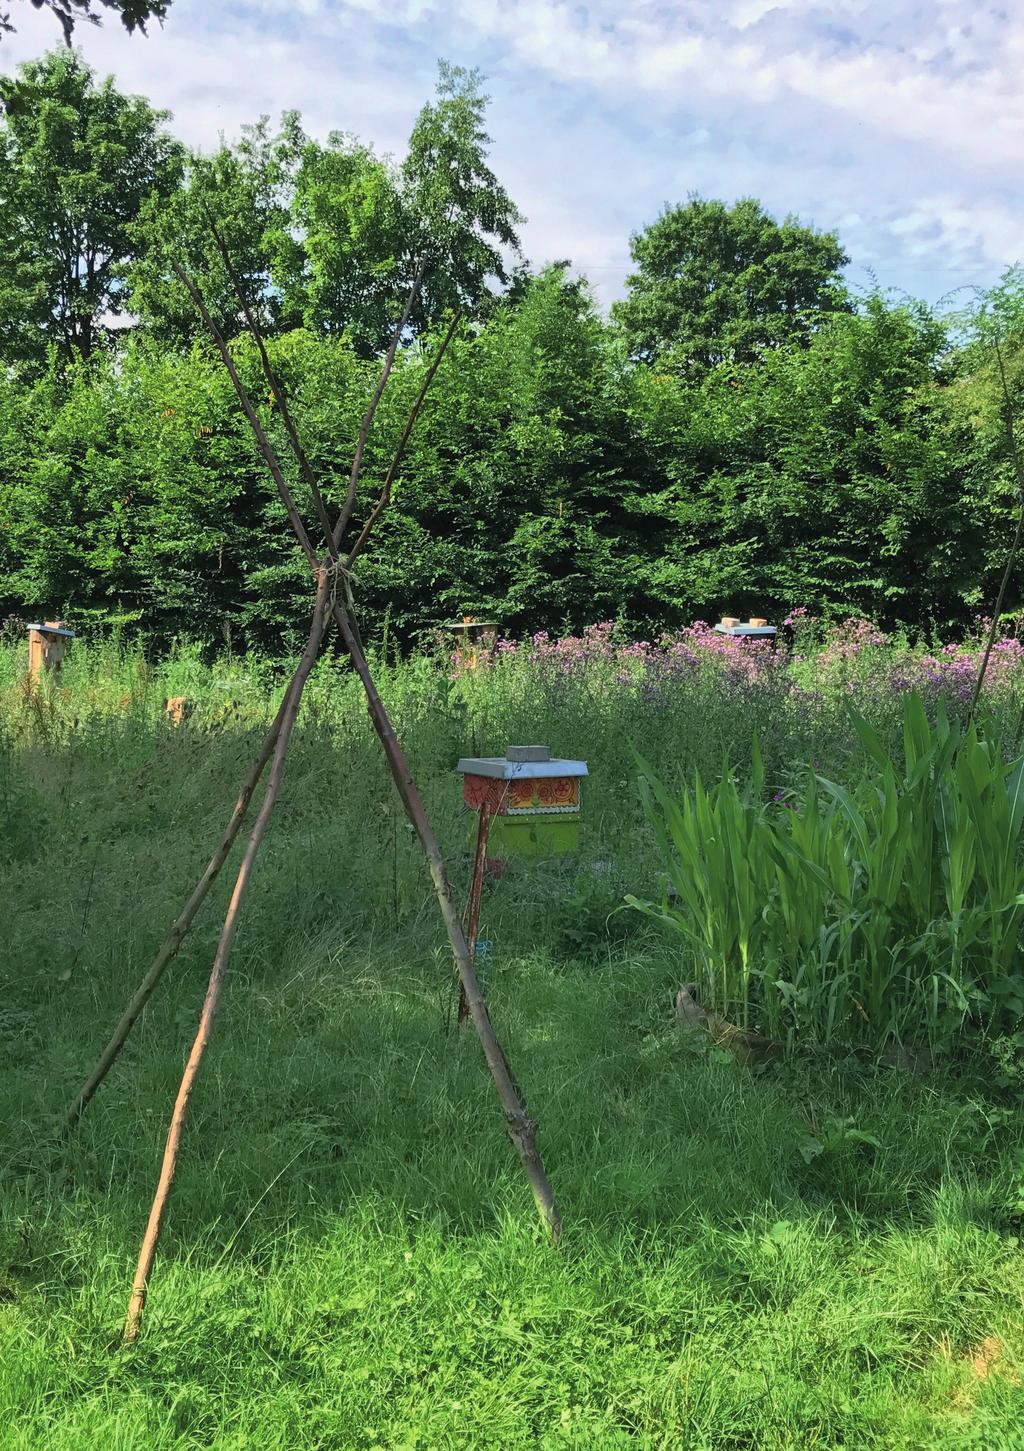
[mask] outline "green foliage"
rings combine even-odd
[[[439,323],[453,306],[473,313],[487,297],[490,283],[507,281],[502,247],[518,251],[518,212],[486,161],[489,138],[482,127],[486,103],[476,74],[441,64],[437,101],[424,107],[416,120],[401,167],[381,159],[357,139],[335,131],[324,146],[304,135],[298,113],[285,113],[277,136],[271,136],[266,118],[245,130],[238,146],[223,145],[213,158],[192,157],[184,184],[169,200],[153,198],[134,233],[140,256],[129,271],[132,303],[155,336],[167,341],[203,337],[203,325],[172,264],[184,265],[199,287],[221,332],[230,339],[243,327],[233,289],[210,225],[215,221],[265,333],[301,325],[323,336],[346,337],[359,357],[375,357],[384,349],[401,315],[414,278],[422,272],[422,295],[409,322],[413,335]]]
[[[119,271],[131,252],[131,230],[148,197],[166,199],[178,182],[182,150],[161,127],[167,113],[155,112],[143,98],[123,96],[109,78],[98,85],[92,72],[74,52],[56,52],[20,67],[17,76],[0,79],[3,116],[0,128],[0,359],[39,368],[51,346],[67,361],[89,358],[106,335],[107,317],[123,310]]]
[[[418,115],[405,157],[395,164],[343,133],[313,142],[295,112],[245,128],[238,143],[186,161],[143,101],[122,96],[71,56],[48,57],[11,83],[0,142],[9,160],[0,182],[0,483],[0,606],[138,627],[160,646],[182,631],[280,651],[303,620],[303,571],[234,398],[210,366],[211,340],[172,264],[185,262],[240,362],[269,429],[280,440],[279,419],[253,362],[234,288],[210,228],[215,220],[273,352],[307,446],[336,500],[380,356],[419,268],[424,280],[370,444],[356,518],[364,517],[452,307],[465,319],[418,421],[389,509],[359,565],[356,590],[369,639],[389,629],[403,646],[470,608],[496,617],[508,635],[574,629],[613,618],[646,636],[728,611],[784,617],[796,606],[833,618],[855,615],[924,634],[963,630],[993,597],[1018,503],[994,353],[997,332],[1015,407],[1024,399],[1024,283],[1013,271],[968,317],[940,321],[924,307],[872,293],[854,308],[836,278],[843,257],[834,237],[767,217],[757,203],[692,202],[668,213],[634,241],[640,271],[611,325],[598,312],[587,284],[559,264],[534,275],[518,262],[518,212],[490,166],[480,77],[442,64],[437,98]],[[111,362],[95,353],[111,312],[140,319]],[[648,312],[662,332],[640,337]],[[1013,580],[1007,613],[1021,603]]]
[[[1002,539],[1016,497],[987,354],[980,347],[961,368],[947,358],[944,329],[926,312],[872,297],[860,312],[831,319],[800,349],[779,349],[748,370],[714,369],[697,384],[623,363],[584,285],[553,268],[520,287],[518,300],[494,310],[485,325],[455,340],[419,419],[391,505],[358,571],[358,591],[371,637],[385,616],[403,642],[470,608],[495,616],[510,635],[619,617],[645,634],[730,610],[783,616],[797,604],[834,616],[858,615],[922,629],[961,630],[980,600],[990,599],[1005,560]],[[0,468],[6,483],[0,509],[12,526],[0,543],[0,594],[8,609],[37,608],[116,618],[131,610],[156,641],[186,629],[219,638],[225,614],[250,641],[274,648],[303,621],[301,570],[231,389],[203,340],[190,351],[157,352],[140,338],[115,363],[32,383],[0,376]],[[292,328],[270,341],[307,447],[336,498],[377,365],[362,357],[350,322],[339,336]],[[364,499],[373,496],[436,339],[404,349],[367,458]],[[247,344],[237,343],[245,375],[272,432],[280,426]],[[208,257],[209,295],[230,322],[232,302]],[[126,548],[96,552],[88,542],[91,527],[114,539],[119,523]],[[1020,390],[1019,352],[1008,344],[1012,387]],[[278,583],[257,607],[265,567]],[[125,567],[147,582],[126,594]]]
[[[741,789],[729,774],[708,791],[700,780],[678,800],[647,767],[640,778],[645,808],[676,896],[659,909],[633,898],[633,905],[661,918],[682,934],[702,965],[707,996],[717,1010],[789,1041],[943,1046],[966,1032],[997,1033],[1024,1013],[1024,985],[1019,938],[1024,907],[1024,757],[1009,763],[973,725],[961,735],[941,707],[932,726],[917,694],[904,697],[903,761],[896,763],[870,725],[854,712],[853,722],[866,758],[862,778],[847,786],[813,773],[796,799],[765,804],[758,758],[750,783]]]
[[[786,1063],[756,1075],[692,1048],[670,1017],[680,958],[645,930],[627,946],[595,936],[600,882],[585,862],[557,877],[544,867],[487,883],[488,1005],[525,1093],[566,1220],[558,1253],[543,1244],[475,1038],[451,1025],[457,994],[428,879],[395,800],[358,688],[328,660],[318,668],[295,735],[278,811],[256,874],[205,1072],[197,1086],[139,1345],[112,1356],[176,1085],[200,1004],[229,882],[222,881],[75,1136],[58,1147],[52,1117],[92,1065],[143,966],[208,858],[282,683],[249,659],[200,667],[190,651],[152,668],[138,654],[76,641],[59,690],[31,703],[7,686],[23,655],[0,649],[0,706],[12,779],[33,791],[34,847],[0,866],[0,1414],[6,1451],[155,1448],[499,1447],[519,1451],[655,1447],[957,1451],[1014,1445],[1020,1420],[1023,1130],[1016,1093],[950,1070],[916,1077],[876,1066]],[[642,887],[653,864],[624,772],[625,713],[611,714],[605,687],[526,697],[479,680],[471,709],[445,671],[419,659],[380,672],[465,901],[468,835],[450,765],[470,749],[499,747],[525,722],[590,756],[583,820],[626,879]],[[710,690],[674,712],[632,712],[654,764],[714,771],[723,721]],[[169,728],[159,708],[173,681],[200,701],[187,727]],[[575,926],[585,941],[570,961],[560,934]]]
[[[175,634],[274,642],[281,648],[306,614],[306,573],[252,437],[239,424],[233,387],[220,365],[198,348],[187,360],[131,346],[120,360],[38,382],[28,391],[0,377],[0,397],[9,389],[13,408],[0,411],[0,467],[6,467],[10,486],[0,505],[6,527],[0,557],[8,570],[5,593],[32,609],[55,608],[82,621],[144,622],[154,639],[165,645]],[[311,457],[327,469],[347,468],[366,382],[347,348],[318,349],[307,335],[295,331],[273,345],[276,364],[289,386],[296,381],[294,406],[306,430]],[[275,410],[266,398],[254,347],[239,344],[239,365],[275,434],[281,427]],[[305,487],[295,478],[295,494],[305,503]]]
[[[282,229],[275,240],[272,270],[275,285],[281,290],[285,312],[296,312],[307,328],[325,335],[346,334],[358,356],[373,357],[384,350],[403,311],[404,296],[411,284],[408,256],[409,238],[399,179],[393,168],[356,140],[334,132],[325,146],[307,140],[295,176],[289,228]]]
[[[402,634],[462,613],[464,601],[499,619],[510,634],[621,613],[640,618],[649,612],[643,569],[658,546],[656,530],[630,503],[643,486],[645,457],[622,404],[628,388],[604,349],[603,327],[587,289],[552,268],[530,283],[517,307],[500,310],[476,336],[455,340],[410,448],[393,507],[359,573],[360,593],[371,613],[390,606],[392,621]]]
[[[694,197],[686,204],[666,209],[656,221],[631,238],[631,255],[638,270],[627,279],[628,294],[612,310],[630,353],[641,360],[698,374],[720,363],[750,364],[767,350],[804,339],[823,314],[851,306],[838,273],[848,260],[834,234],[817,232],[789,217],[777,224],[753,198],[744,198],[728,209],[723,203]]]
[[[51,11],[61,26],[66,44],[70,46],[76,25],[83,20],[98,25],[103,10],[108,10],[120,16],[123,25],[131,33],[137,28],[145,34],[146,24],[151,19],[163,20],[173,0],[31,0],[36,9],[46,8]],[[0,16],[0,36],[15,29],[10,20],[10,12],[2,12]]]
[[[519,251],[517,228],[522,217],[486,161],[489,137],[483,128],[487,99],[480,90],[480,74],[441,62],[436,101],[423,107],[414,125],[402,171],[403,198],[408,218],[410,257],[416,263],[426,261],[424,284],[427,314],[436,318],[449,308],[473,311],[485,293],[490,279],[508,280],[501,248]]]
[[[662,563],[662,575],[674,595],[718,609],[785,612],[797,604],[838,613],[945,626],[964,616],[964,605],[989,583],[984,561],[984,515],[965,492],[949,437],[949,405],[940,385],[945,330],[925,309],[890,303],[875,294],[857,314],[841,314],[824,323],[804,347],[773,350],[756,369],[713,368],[697,385],[677,386],[668,376],[642,370],[637,374],[638,420],[670,486],[646,503],[679,529]]]
[[[272,285],[272,256],[291,266],[296,245],[289,232],[294,175],[302,149],[307,143],[295,113],[285,113],[278,136],[271,137],[265,120],[245,129],[237,147],[222,145],[212,157],[191,156],[179,186],[169,198],[153,195],[142,209],[133,233],[135,257],[125,274],[130,305],[141,317],[147,332],[162,343],[180,346],[183,340],[198,340],[211,347],[208,330],[191,297],[173,269],[181,265],[199,287],[210,314],[223,335],[229,340],[245,329],[236,294],[212,228],[216,225],[250,304],[264,331],[274,331],[283,317],[297,320],[296,304]]]

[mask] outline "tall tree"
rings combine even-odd
[[[686,204],[667,209],[655,222],[631,238],[631,253],[637,270],[627,278],[628,296],[613,306],[613,315],[633,356],[645,361],[658,361],[695,373],[722,362],[749,363],[766,349],[806,336],[821,314],[849,309],[850,302],[838,273],[848,260],[836,236],[801,225],[790,216],[779,225],[754,198],[742,199],[729,209],[723,202],[694,197]]]
[[[756,369],[722,365],[690,383],[644,368],[635,370],[648,447],[671,486],[655,494],[650,505],[675,529],[667,531],[660,571],[669,593],[690,616],[724,610],[776,615],[797,604],[830,613],[945,626],[961,615],[978,563],[977,511],[966,495],[957,462],[947,444],[942,385],[948,341],[945,329],[923,306],[891,303],[875,294],[857,313],[833,315],[814,331],[806,345],[772,348]]]
[[[187,258],[192,273],[202,280],[204,297],[222,335],[233,339],[244,327],[232,283],[210,224],[215,220],[253,305],[259,309],[261,330],[265,333],[302,322],[301,302],[291,281],[302,269],[303,246],[291,227],[294,173],[306,142],[297,113],[286,113],[278,137],[270,136],[266,118],[243,130],[242,140],[235,146],[222,145],[211,157],[191,156],[185,163],[182,184],[169,197],[153,191],[146,199],[131,234],[139,255],[126,270],[127,300],[149,333],[163,343],[174,344],[206,339],[206,329],[184,287],[173,274],[173,261]],[[272,263],[277,258],[284,276],[284,289],[272,275]]]
[[[487,162],[490,139],[483,126],[488,99],[482,92],[480,73],[440,62],[436,101],[423,107],[414,126],[401,175],[404,203],[410,231],[409,259],[414,265],[426,261],[424,294],[426,313],[436,320],[446,308],[476,309],[488,292],[492,279],[503,285],[509,280],[504,253],[519,255],[518,225],[524,220]]]
[[[275,287],[280,290],[285,317],[294,317],[315,332],[334,335],[345,332],[359,356],[373,356],[384,348],[402,308],[401,297],[408,287],[408,266],[403,264],[410,236],[395,168],[353,137],[334,131],[325,145],[306,139],[295,176],[289,224],[269,233]]]
[[[196,335],[195,308],[173,271],[173,262],[186,257],[222,334],[231,338],[240,330],[239,309],[209,222],[215,219],[266,333],[302,324],[319,335],[346,336],[360,357],[373,356],[384,347],[418,273],[423,280],[409,322],[412,336],[438,324],[449,309],[476,312],[494,288],[508,283],[508,260],[519,253],[519,212],[487,163],[486,104],[478,74],[441,64],[436,100],[424,106],[415,123],[404,162],[396,167],[351,136],[335,131],[324,145],[305,136],[298,113],[285,113],[278,135],[271,136],[265,119],[244,131],[241,143],[189,163],[186,183],[168,203],[154,195],[145,208],[136,232],[142,259],[130,272],[131,305],[158,336],[182,340]]]
[[[0,78],[0,324],[0,361],[39,364],[54,344],[66,360],[88,359],[123,306],[120,272],[132,252],[131,228],[145,199],[154,192],[167,196],[179,182],[182,149],[161,127],[167,113],[155,111],[144,98],[120,94],[109,77],[98,85],[92,72],[74,52],[58,51],[21,66],[17,76]]]
[[[30,0],[36,10],[47,9],[54,15],[61,25],[66,42],[70,47],[76,23],[82,20],[99,25],[101,17],[96,5],[119,15],[126,29],[131,32],[137,28],[145,33],[146,22],[154,17],[162,22],[173,0]],[[0,36],[15,29],[11,21],[9,11],[0,12]]]

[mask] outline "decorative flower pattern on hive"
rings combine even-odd
[[[489,803],[491,811],[496,814],[502,814],[504,810],[504,800],[507,783],[500,779],[470,774],[463,776],[463,797],[465,804],[474,810],[480,810],[485,803]]]
[[[580,796],[580,783],[577,777],[526,778],[510,781],[470,774],[463,776],[463,798],[466,806],[478,811],[487,802],[494,815],[574,812],[579,810]]]
[[[579,777],[550,777],[512,780],[509,784],[508,811],[513,814],[522,811],[554,811],[579,809]]]

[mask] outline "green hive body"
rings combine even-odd
[[[578,850],[579,834],[579,816],[506,817],[497,816],[492,820],[488,841],[488,855],[492,857],[519,856],[546,857],[573,853]],[[476,828],[475,821],[472,825],[471,836],[475,842]]]

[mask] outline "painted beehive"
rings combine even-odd
[[[497,641],[498,627],[495,621],[479,620],[467,615],[461,621],[449,623],[443,627],[455,636],[455,659],[465,669],[475,669],[479,662],[481,653],[492,650]]]
[[[503,757],[460,758],[457,769],[463,776],[463,800],[475,812],[486,804],[493,815],[490,831],[489,852],[496,857],[508,854],[547,856],[568,853],[577,849],[582,779],[589,772],[585,761],[553,758],[545,746],[509,747]]]

